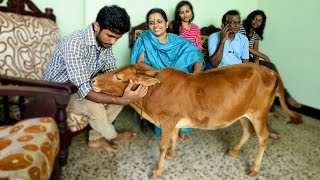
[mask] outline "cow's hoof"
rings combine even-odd
[[[229,150],[229,153],[228,154],[233,157],[235,157],[238,153],[239,152],[233,149]]]
[[[172,160],[174,156],[175,155],[170,155],[170,154],[166,156],[166,160]]]
[[[161,171],[155,169],[154,171],[153,169],[152,179],[154,180],[159,179],[162,173],[161,172]]]
[[[248,175],[253,177],[258,175],[258,171],[257,171],[252,168],[247,172]]]

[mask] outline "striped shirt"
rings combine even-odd
[[[68,82],[72,83],[78,87],[78,93],[81,98],[84,98],[92,88],[91,85],[91,80],[97,73],[101,71],[106,72],[111,71],[116,69],[115,60],[112,50],[112,48],[105,48],[97,45],[96,38],[93,30],[93,26],[91,25],[83,30],[77,31],[66,37],[61,40],[58,44],[53,53],[53,55],[48,65],[44,75],[44,79],[46,80],[65,83]]]
[[[254,44],[254,43],[256,40],[260,41],[261,39],[259,35],[254,31],[253,30],[253,34],[252,37],[247,38],[249,39],[249,47],[252,48],[253,48]],[[248,37],[246,34],[246,30],[245,29],[241,24],[240,29],[240,33],[241,33],[247,36]]]
[[[200,49],[201,49],[201,45],[200,30],[198,26],[194,24],[191,24],[191,28],[189,29],[187,29],[182,26],[180,26],[179,31],[180,34],[179,35],[189,40],[193,43]]]

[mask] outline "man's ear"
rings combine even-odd
[[[94,22],[93,24],[94,30],[95,32],[99,32],[100,30],[100,26],[98,22]]]

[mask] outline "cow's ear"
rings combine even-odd
[[[160,71],[156,70],[149,70],[142,72],[142,73],[148,76],[155,77],[158,73]]]
[[[139,76],[137,80],[137,84],[142,84],[140,85],[149,86],[147,87],[154,85],[158,83],[160,83],[160,81],[156,78],[151,77],[147,76],[146,76],[140,75],[142,76]]]
[[[147,76],[155,77],[158,73],[159,71],[144,63],[139,63],[135,64],[135,65],[139,74],[143,74]]]

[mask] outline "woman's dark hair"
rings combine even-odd
[[[105,6],[101,9],[100,10],[97,15],[96,22],[98,22],[100,27],[100,29],[107,29],[117,34],[121,34],[121,35],[129,31],[130,29],[130,18],[125,9],[117,6],[115,5],[111,5],[113,6]]]
[[[148,19],[150,15],[156,13],[160,13],[164,19],[166,23],[168,20],[166,13],[164,12],[165,11],[159,8],[154,8],[152,9],[148,12],[146,16],[146,22],[148,27],[149,21],[149,19]]]
[[[185,5],[188,5],[189,6],[191,11],[192,11],[192,17],[189,22],[192,22],[194,18],[194,13],[192,4],[188,1],[180,1],[177,5],[175,9],[175,18],[173,22],[172,31],[174,33],[179,35],[180,31],[179,33],[179,30],[182,23],[182,20],[180,16],[180,8]]]
[[[249,39],[248,35],[249,37],[250,30],[252,27],[252,21],[254,20],[255,16],[260,15],[261,15],[263,19],[262,22],[261,26],[253,30],[260,36],[261,40],[263,40],[263,33],[265,26],[267,17],[266,17],[265,13],[261,10],[256,10],[252,12],[247,16],[248,17],[244,20],[243,21],[243,27],[244,27],[246,31],[246,35]]]

